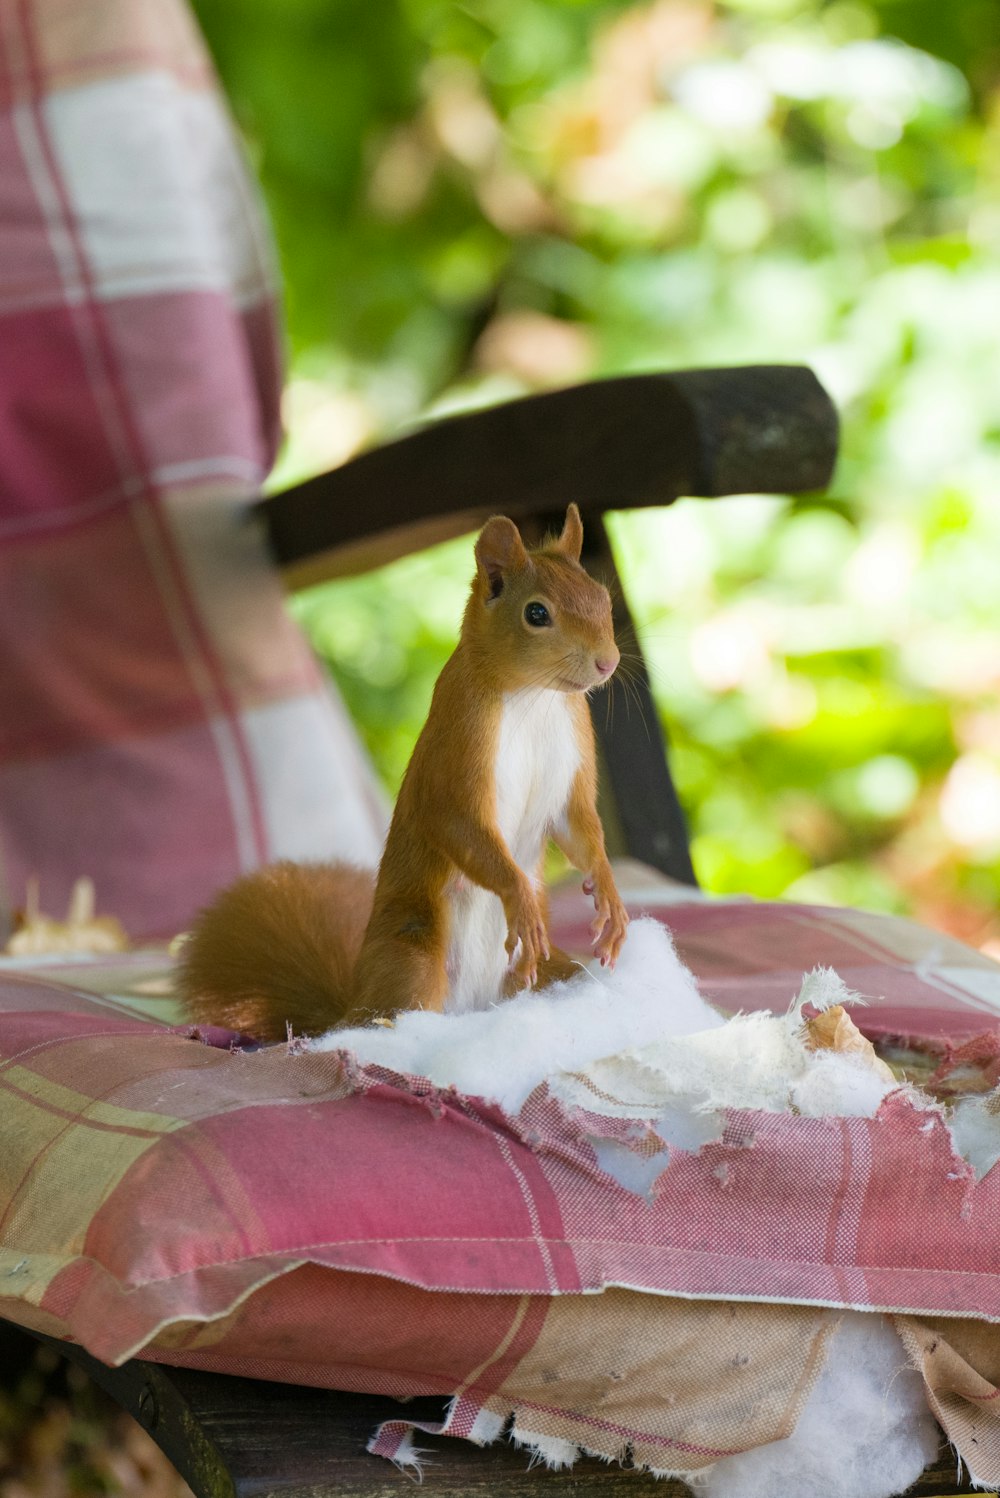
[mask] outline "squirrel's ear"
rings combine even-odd
[[[557,544],[560,550],[572,560],[579,561],[582,549],[583,539],[583,528],[578,506],[574,503],[569,503],[563,529]]]
[[[526,565],[528,558],[518,529],[508,517],[496,516],[487,521],[476,542],[475,555],[478,568],[486,583],[489,597],[496,598],[502,591],[505,573]]]

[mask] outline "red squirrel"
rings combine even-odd
[[[266,1040],[313,1033],[410,1009],[479,1009],[514,992],[569,976],[579,965],[550,944],[540,864],[550,837],[580,871],[597,910],[591,930],[601,964],[615,964],[629,921],[615,884],[596,807],[596,756],[586,693],[608,681],[618,664],[609,593],[580,566],[583,531],[578,508],[571,503],[560,535],[529,551],[512,520],[497,515],[486,523],[475,544],[476,571],[457,646],[437,679],[428,716],[405,772],[377,876],[345,865],[274,864],[237,881],[198,917],[182,952],[179,981],[187,1013],[195,1022],[223,1024]]]

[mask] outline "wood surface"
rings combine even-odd
[[[36,1338],[73,1361],[143,1425],[200,1498],[396,1498],[414,1493],[415,1477],[366,1452],[366,1444],[381,1421],[402,1415],[437,1421],[445,1405],[443,1400],[416,1399],[404,1405],[382,1397],[331,1392],[205,1373],[134,1360],[119,1369],[107,1368],[77,1347],[40,1336]],[[420,1486],[421,1498],[487,1498],[499,1492],[510,1498],[692,1498],[686,1484],[591,1459],[582,1459],[571,1469],[557,1473],[530,1464],[528,1455],[503,1441],[482,1450],[460,1439],[417,1435],[418,1445],[428,1453]],[[926,1498],[976,1492],[967,1480],[958,1480],[956,1458],[945,1442],[936,1461],[906,1493]],[[33,1335],[0,1320],[0,1375],[23,1360],[26,1341]],[[804,1492],[786,1498],[811,1498]]]

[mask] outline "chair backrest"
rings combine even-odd
[[[93,875],[100,909],[118,914],[132,937],[174,933],[225,883],[271,857],[345,856],[375,862],[386,810],[354,732],[290,616],[262,540],[242,520],[272,462],[278,438],[281,363],[275,280],[267,236],[211,64],[184,0],[105,0],[67,5],[32,2],[3,9],[6,44],[0,57],[0,295],[0,931],[37,876],[43,910],[62,916],[77,875]]]

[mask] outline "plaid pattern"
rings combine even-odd
[[[130,957],[87,965],[7,967],[0,974],[0,1089],[5,1130],[0,1166],[0,1311],[16,1321],[80,1341],[111,1363],[135,1352],[211,1369],[391,1394],[460,1393],[447,1429],[485,1440],[515,1407],[523,1429],[611,1454],[631,1442],[654,1467],[690,1471],[739,1445],[729,1414],[742,1389],[761,1416],[749,1445],[792,1422],[819,1366],[831,1307],[1000,1323],[1000,1170],[978,1180],[953,1151],[942,1119],[894,1093],[874,1120],[733,1111],[722,1139],[695,1152],[669,1151],[648,1203],[601,1170],[593,1144],[604,1136],[642,1149],[643,1127],[631,1128],[626,1100],[589,1093],[586,1111],[569,1108],[543,1085],[514,1119],[490,1103],[329,1053],[301,1053],[284,1045],[251,1055],[196,1043],[174,1027],[152,970]],[[926,992],[958,1028],[992,1021],[982,1007],[991,965],[925,931],[853,912],[735,903],[670,905],[663,912],[698,974],[740,1006],[740,971],[751,969],[753,1002],[767,989],[785,1007],[789,931],[810,930],[805,959],[864,951],[873,994],[891,992],[892,1025],[919,1032]],[[643,1352],[667,1365],[692,1338],[701,1346],[698,1377],[688,1364],[680,1381],[694,1392],[686,1423],[643,1393]],[[713,1362],[728,1317],[740,1345],[763,1336],[768,1353],[750,1360],[764,1384],[724,1385],[724,1362]],[[1000,1473],[1000,1431],[978,1405],[976,1470],[995,1481]],[[634,1343],[635,1368],[613,1399],[605,1349]],[[934,964],[944,961],[952,985],[964,959],[975,976],[967,995],[941,993]],[[387,1454],[406,1450],[407,1424],[392,1422],[376,1443]],[[872,959],[872,944],[906,955]],[[880,1004],[859,1013],[877,1029]]]
[[[281,368],[270,245],[207,57],[183,0],[5,0],[0,7],[0,515],[0,911],[22,904],[27,877],[39,874],[46,908],[61,908],[77,874],[94,875],[102,907],[114,910],[133,935],[174,932],[221,885],[267,858],[343,856],[374,863],[384,828],[384,810],[346,717],[322,683],[303,639],[284,610],[278,580],[245,513],[272,461],[278,436]]]

